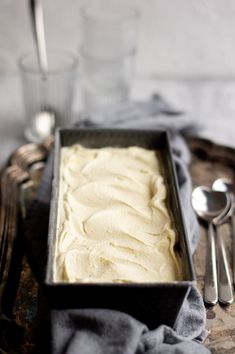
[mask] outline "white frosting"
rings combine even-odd
[[[62,148],[61,156],[59,202],[54,269],[54,281],[77,282],[145,282],[172,281],[180,279],[181,275],[179,262],[174,252],[175,235],[166,205],[166,188],[160,171],[159,160],[156,153],[139,147],[88,149],[77,144],[70,147]]]

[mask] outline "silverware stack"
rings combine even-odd
[[[195,188],[192,194],[192,205],[198,217],[207,222],[208,228],[208,235],[206,261],[204,292],[204,300],[207,304],[214,305],[219,301],[222,305],[228,305],[232,303],[234,299],[233,292],[233,285],[235,285],[235,230],[233,221],[234,207],[234,195],[235,187],[231,180],[220,178],[213,183],[212,188],[201,186]],[[226,252],[223,236],[220,231],[220,225],[225,223],[230,223],[230,227],[232,242],[232,248],[233,282],[230,274],[228,258]]]
[[[10,158],[9,162],[9,166],[4,169],[1,176],[0,221],[0,334],[0,353],[14,353],[12,347],[8,344],[6,339],[9,335],[8,331],[20,332],[22,332],[22,328],[14,321],[14,303],[9,304],[8,294],[11,292],[9,281],[10,275],[14,276],[14,272],[19,273],[19,267],[21,267],[21,263],[13,264],[13,256],[15,247],[17,243],[18,233],[17,227],[19,219],[25,217],[28,208],[35,196],[45,164],[46,158],[53,142],[51,137],[46,140],[44,144],[27,144],[22,146],[15,151]]]
[[[47,156],[48,151],[44,145],[36,144],[33,143],[24,145],[17,149],[13,154],[10,159],[10,163],[12,166],[16,166],[20,169],[22,173],[27,171],[28,175],[28,180],[20,185],[18,198],[21,211],[23,217],[25,217],[27,208],[34,196],[38,187],[45,164],[45,160]]]

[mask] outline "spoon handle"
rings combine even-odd
[[[216,258],[216,252],[215,235],[214,228],[211,222],[208,225],[208,243],[207,250],[206,265],[205,276],[204,295],[203,295],[205,303],[212,305],[216,304],[218,301],[218,294],[217,279]]]
[[[220,303],[224,304],[225,305],[231,304],[233,301],[233,293],[230,274],[228,264],[223,238],[221,237],[217,234],[217,240],[218,262],[218,287],[219,299]],[[218,228],[217,226],[217,230],[218,232]]]
[[[233,215],[230,218],[230,226],[232,241],[232,259],[233,275],[233,284],[235,287],[235,225]]]
[[[46,78],[46,76],[48,69],[48,64],[46,46],[44,27],[43,12],[41,3],[37,0],[30,0],[30,7],[32,23],[33,31],[36,43],[37,53],[39,65],[40,70],[43,77]]]

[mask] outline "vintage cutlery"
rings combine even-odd
[[[233,212],[232,214],[234,213],[235,199],[235,187],[234,183],[231,179],[227,178],[220,178],[216,180],[215,180],[212,186],[212,189],[229,193],[232,199],[233,207]],[[231,218],[229,219],[231,232],[232,240],[232,259],[233,277],[233,283],[235,287],[235,228],[234,221],[232,216],[231,214]]]
[[[13,310],[13,298],[9,299],[8,297],[9,291],[9,286],[12,294],[12,282],[9,283],[10,270],[12,266],[13,253],[15,244],[17,237],[18,204],[18,194],[19,186],[27,181],[29,177],[28,173],[20,169],[16,166],[10,166],[4,170],[1,180],[1,211],[0,218],[1,222],[0,235],[0,335],[0,352],[3,353],[15,354],[16,352],[13,348],[19,340],[23,332],[23,328],[19,325],[18,325],[14,319]],[[14,343],[9,343],[9,332],[14,338]]]
[[[45,166],[45,161],[48,154],[48,150],[44,145],[40,144],[30,143],[32,144],[26,144],[22,146],[15,151],[10,158],[10,164],[19,166],[23,170],[27,171],[29,174],[30,180],[34,182],[36,188],[38,186],[41,179],[41,176]]]
[[[17,224],[19,212],[19,207],[22,216],[24,219],[29,204],[34,197],[45,165],[45,160],[52,144],[53,139],[49,138],[45,146],[40,144],[26,144],[17,149],[12,155],[9,161],[9,165],[3,172],[1,178],[0,218],[0,353],[11,354],[17,354],[13,348],[15,343],[9,343],[8,338],[11,337],[20,340],[23,330],[21,326],[17,324],[14,318],[13,309],[15,300],[14,293],[12,296],[12,277],[15,278],[16,267],[19,268],[20,259],[12,268],[12,263],[14,261],[14,250],[17,240]],[[18,280],[14,279],[16,283],[15,292],[18,286]],[[8,298],[11,293],[11,299]]]
[[[219,251],[219,264],[218,262],[219,270],[218,274],[219,276],[219,282],[217,276],[216,247],[216,242],[215,238],[214,225],[218,225],[224,221],[231,209],[231,200],[226,193],[213,191],[207,187],[201,186],[196,188],[195,188],[192,194],[192,206],[199,217],[208,223],[208,241],[205,276],[204,297],[205,302],[213,305],[217,303],[218,299],[224,304],[229,304],[233,301],[233,297],[231,284],[225,252],[222,239],[217,237],[218,242],[217,243]]]
[[[9,272],[12,253],[17,231],[16,227],[16,223],[18,210],[18,193],[19,185],[24,182],[28,180],[29,176],[27,172],[21,170],[16,166],[10,166],[5,170],[4,175],[2,179],[2,197],[1,210],[5,212],[2,215],[1,221],[3,222],[3,227],[1,228],[0,241],[1,252],[0,253],[0,294],[4,288]],[[0,310],[1,308],[1,300],[0,302]]]
[[[40,1],[36,0],[30,0],[30,10],[32,26],[36,47],[39,69],[41,73],[42,80],[46,81],[48,72],[48,60],[46,46],[45,34],[44,27],[43,10]],[[42,140],[50,135],[54,129],[55,125],[55,119],[56,119],[54,110],[49,107],[41,107],[41,111],[37,113],[34,118],[35,124],[35,128],[39,136]],[[45,84],[45,91],[47,86]],[[46,97],[46,91],[45,94]]]
[[[230,205],[226,215],[222,215],[220,219],[216,222],[214,223],[216,227],[217,237],[216,236],[217,244],[218,273],[219,300],[221,304],[227,305],[231,304],[233,301],[233,291],[231,278],[229,270],[228,262],[228,258],[227,258],[223,237],[217,234],[219,230],[218,226],[226,222],[231,216],[233,212],[233,205],[232,200],[230,197],[230,195],[226,194],[230,200],[229,206]]]

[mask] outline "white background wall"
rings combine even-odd
[[[126,0],[126,2],[134,4],[142,13],[139,31],[138,45],[137,72],[142,75],[161,77],[209,77],[213,76],[227,78],[235,77],[235,0],[132,0]],[[0,0],[0,72],[15,71],[17,58],[23,51],[33,48],[33,42],[27,5],[27,0]],[[80,40],[79,13],[82,2],[81,0],[42,0],[44,7],[48,44],[76,51]]]

